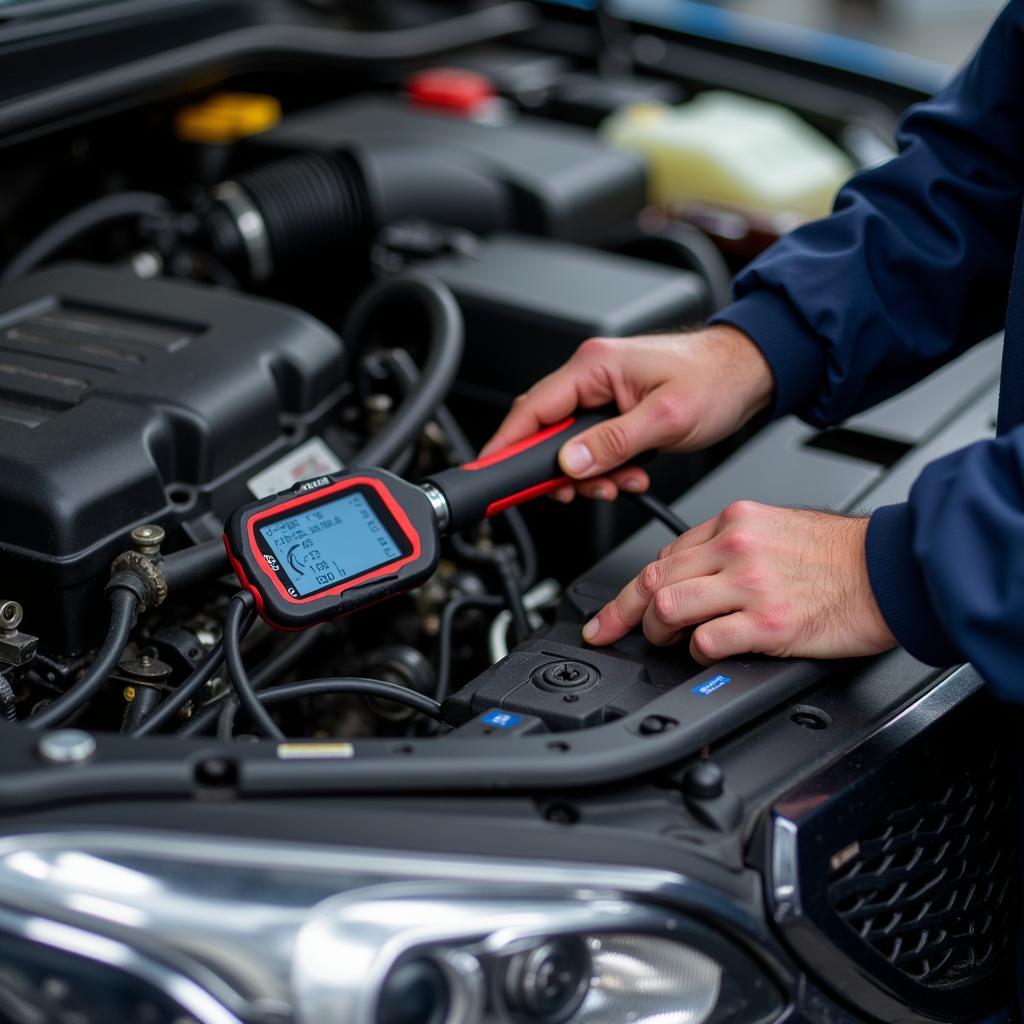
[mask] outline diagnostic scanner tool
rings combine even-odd
[[[230,561],[242,585],[253,594],[262,618],[278,628],[296,630],[334,619],[422,584],[436,571],[441,535],[462,529],[562,486],[567,480],[558,467],[558,451],[565,441],[607,417],[607,413],[581,413],[485,458],[437,473],[419,487],[383,470],[359,469],[306,481],[287,491],[235,510],[227,521],[224,538]]]

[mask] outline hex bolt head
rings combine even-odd
[[[20,624],[23,618],[23,611],[22,607],[18,602],[11,600],[0,601],[0,629],[16,630]]]
[[[68,765],[81,764],[89,760],[95,752],[97,746],[96,741],[90,733],[76,729],[60,729],[44,734],[39,740],[37,751],[42,759],[52,764]]]

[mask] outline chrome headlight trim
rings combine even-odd
[[[195,981],[158,960],[150,958],[133,946],[87,930],[50,919],[0,908],[0,930],[37,944],[119,970],[145,983],[178,1005],[201,1024],[244,1024],[241,1020]]]
[[[739,927],[756,940],[756,923],[716,893],[668,870],[474,858],[221,839],[152,832],[105,832],[73,829],[0,838],[0,907],[107,937],[173,969],[239,1017],[300,1011],[301,1021],[371,1021],[380,984],[389,969],[411,950],[429,947],[441,956],[458,955],[459,940],[487,961],[554,934],[661,935],[749,968],[765,991],[776,988],[759,957],[699,921],[704,916]],[[349,952],[331,956],[319,974],[313,955],[318,948],[338,950],[348,934],[358,925],[376,928],[357,971],[348,988],[352,1013],[326,1018],[325,1006],[338,1007],[339,987],[330,967],[350,958]],[[380,914],[389,909],[396,912],[390,929]],[[476,1007],[479,998],[466,990],[467,1007]]]

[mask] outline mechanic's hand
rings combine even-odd
[[[788,510],[740,500],[673,542],[582,629],[585,640],[594,645],[613,644],[641,622],[647,639],[660,647],[675,642],[686,627],[697,626],[690,641],[691,655],[705,666],[727,657],[749,653],[826,658],[871,655],[897,646],[874,598],[867,571],[864,542],[869,520],[806,510]]]
[[[720,325],[689,333],[618,339],[596,338],[584,342],[568,362],[518,398],[502,425],[481,454],[488,455],[571,415],[578,408],[598,407],[614,401],[622,414],[578,435],[561,449],[560,461],[563,471],[580,482],[576,489],[590,497],[613,500],[619,488],[640,492],[650,485],[646,472],[638,468],[615,469],[640,453],[653,449],[681,452],[700,449],[730,435],[770,402],[774,381],[766,359],[747,335],[732,326]],[[567,487],[554,495],[564,501],[571,500],[574,490]]]

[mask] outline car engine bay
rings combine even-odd
[[[993,431],[1000,342],[990,341],[886,404],[825,432],[790,419],[753,426],[702,454],[653,456],[647,463],[655,496],[561,505],[531,490],[442,536],[430,579],[302,630],[272,621],[223,538],[233,513],[355,470],[386,471],[426,492],[440,474],[473,464],[512,402],[590,337],[626,337],[698,326],[728,300],[731,275],[835,193],[830,183],[892,154],[892,127],[917,89],[812,71],[556,5],[270,3],[148,9],[72,54],[67,82],[54,71],[76,14],[48,40],[15,39],[11,54],[36,88],[0,100],[0,654],[0,716],[6,767],[0,779],[0,895],[30,903],[37,895],[7,838],[32,833],[33,857],[60,859],[51,833],[82,832],[90,856],[169,872],[181,914],[159,939],[231,988],[246,1022],[386,1019],[330,1016],[316,1000],[295,1011],[280,965],[242,977],[184,939],[207,915],[201,872],[232,874],[204,842],[221,834],[246,850],[245,885],[288,917],[292,899],[327,899],[327,875],[356,872],[342,856],[293,886],[269,844],[307,841],[321,848],[380,851],[374,885],[406,878],[409,852],[453,903],[491,898],[430,861],[451,854],[507,861],[502,886],[563,886],[556,864],[587,861],[580,885],[604,892],[617,872],[660,907],[672,871],[721,962],[758,975],[749,990],[726,969],[715,1016],[645,1015],[628,1019],[745,1024],[780,1019],[802,1022],[973,1020],[1004,1005],[1017,901],[1011,771],[984,728],[984,684],[970,666],[940,672],[900,651],[851,663],[745,657],[702,667],[682,645],[655,649],[636,632],[608,649],[585,645],[580,628],[674,536],[740,498],[853,512],[901,498],[924,461]],[[751,99],[770,106],[795,155],[759,193],[767,142],[701,147],[724,124],[742,125]],[[335,581],[311,534],[298,532],[280,549],[299,592]],[[429,1016],[425,1021],[576,1022],[572,1006]],[[162,850],[131,838],[136,822],[175,834]],[[692,924],[637,923],[646,936]],[[670,198],[684,172],[694,201]],[[528,880],[515,858],[544,861]],[[957,877],[952,849],[973,851]],[[744,150],[743,174],[721,162]]]
[[[515,110],[480,73],[442,68],[413,73],[401,90],[351,97],[287,114],[273,127],[228,146],[186,145],[195,159],[223,162],[225,176],[208,187],[186,177],[167,195],[143,189],[141,181],[76,210],[87,245],[120,228],[141,240],[102,260],[35,269],[68,225],[52,225],[7,263],[3,293],[2,498],[6,527],[0,543],[0,573],[15,581],[20,633],[38,638],[35,659],[11,666],[6,713],[30,724],[86,665],[106,629],[103,589],[116,559],[133,552],[166,569],[171,592],[139,623],[108,687],[73,714],[74,724],[130,734],[202,664],[218,636],[230,585],[214,578],[173,580],[177,555],[216,541],[232,508],[344,466],[386,466],[415,481],[452,462],[468,462],[516,395],[558,365],[587,336],[635,334],[698,322],[712,310],[726,263],[707,236],[688,224],[644,227],[637,218],[647,209],[645,163],[637,154],[607,146],[587,127]],[[488,652],[494,661],[553,613],[571,576],[637,521],[614,509],[530,510],[542,526],[531,528],[518,512],[453,537],[439,571],[426,585],[380,610],[297,637],[278,636],[261,623],[247,641],[261,684],[299,677],[378,676],[430,696],[451,694],[445,726],[462,725],[493,706],[530,716],[533,728],[556,732],[599,724],[640,708],[671,684],[589,663],[576,670],[577,647],[542,644],[535,686],[512,702],[490,676],[469,692],[463,684],[488,663],[468,652]],[[288,735],[327,738],[425,735],[437,727],[386,701],[325,696],[281,707]],[[194,719],[225,695],[223,675],[210,675],[172,723],[198,733]],[[178,127],[214,117],[219,94],[177,114]],[[479,87],[484,98],[464,111],[443,90]],[[439,312],[407,282],[425,280],[447,303]],[[587,540],[538,545],[533,536],[565,531]],[[510,578],[518,596],[504,613],[500,581]],[[702,467],[685,467],[674,481],[698,478]]]

